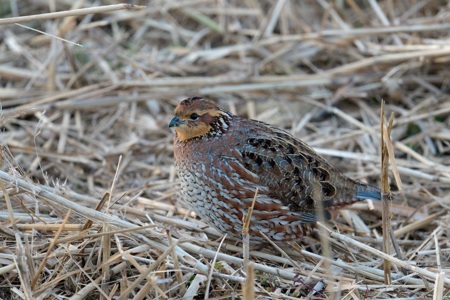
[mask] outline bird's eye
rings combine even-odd
[[[200,116],[196,113],[194,113],[190,115],[190,119],[193,120],[197,120],[199,117]]]

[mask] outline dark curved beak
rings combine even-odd
[[[177,127],[185,123],[183,122],[185,121],[180,120],[176,115],[170,122],[169,126],[170,128],[175,127]]]

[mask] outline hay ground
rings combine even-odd
[[[450,277],[450,163],[450,7],[447,1],[360,1],[290,0],[190,1],[136,1],[143,9],[119,9],[108,13],[101,7],[97,13],[38,20],[18,20],[0,27],[0,76],[2,168],[1,174],[0,277],[0,298],[9,299],[287,299],[306,297],[313,299],[449,299]],[[397,249],[382,254],[382,204],[362,202],[340,212],[336,219],[321,226],[322,240],[312,236],[277,248],[269,245],[249,251],[251,264],[242,263],[248,253],[240,243],[225,240],[185,208],[179,196],[179,184],[173,164],[172,132],[167,128],[175,106],[182,98],[195,95],[206,95],[233,112],[284,128],[310,144],[347,175],[380,186],[381,164],[380,114],[381,100],[385,100],[386,117],[393,113],[392,148],[403,186],[391,205],[392,233]],[[0,3],[0,17],[4,18],[92,7],[88,1],[4,1]],[[386,284],[382,260],[390,261],[392,281]],[[390,169],[391,187],[399,188]]]

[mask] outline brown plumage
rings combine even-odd
[[[169,126],[175,128],[174,147],[175,160],[181,182],[181,194],[192,210],[210,225],[238,239],[242,230],[242,217],[247,214],[257,188],[258,194],[250,224],[250,233],[253,240],[261,240],[260,230],[276,241],[294,240],[309,233],[317,221],[317,207],[322,207],[325,218],[329,217],[328,211],[364,199],[380,200],[380,192],[376,187],[372,187],[344,176],[306,144],[285,131],[262,122],[242,118],[217,107],[212,101],[198,97],[184,99],[177,107]]]

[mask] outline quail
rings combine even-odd
[[[253,240],[261,240],[260,231],[274,241],[284,241],[295,240],[309,234],[319,218],[318,211],[328,220],[332,210],[366,199],[381,200],[380,189],[345,176],[314,151],[311,147],[286,131],[262,122],[240,117],[220,108],[210,100],[202,97],[192,97],[182,101],[176,108],[175,115],[168,126],[175,129],[174,144],[174,152],[175,162],[181,183],[181,195],[190,208],[209,225],[235,238],[240,238],[244,219],[258,190],[249,227],[249,234]]]

